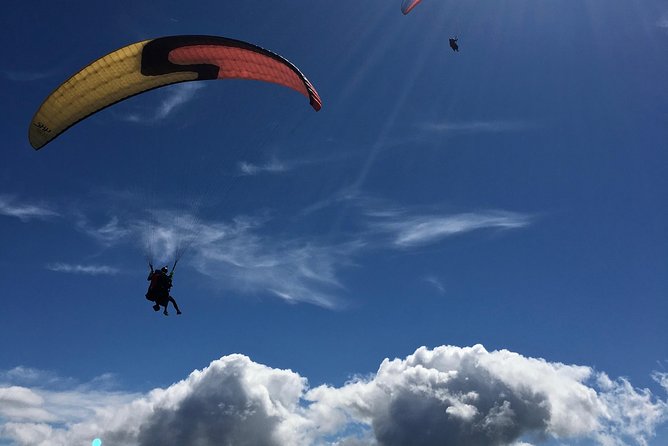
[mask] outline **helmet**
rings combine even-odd
[[[163,266],[161,269],[161,271],[166,272],[168,271],[168,266]]]

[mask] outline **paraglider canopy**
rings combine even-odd
[[[322,105],[321,99],[313,86],[297,67],[279,55],[255,45],[237,40],[214,36],[180,35],[147,40],[128,45],[93,62],[67,80],[49,95],[33,117],[29,130],[29,140],[32,147],[38,150],[79,121],[115,103],[149,90],[180,82],[233,78],[257,80],[279,84],[295,90],[307,97],[314,110],[319,111]]]
[[[404,15],[406,15],[407,14],[421,2],[421,0],[404,0],[402,1],[401,10]]]

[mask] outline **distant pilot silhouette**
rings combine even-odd
[[[458,38],[456,37],[454,38],[450,38],[449,40],[449,44],[452,49],[457,52],[459,51],[459,48],[457,42]]]

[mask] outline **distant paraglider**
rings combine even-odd
[[[452,49],[453,51],[458,52],[459,52],[459,47],[457,41],[459,40],[456,38],[450,38],[449,41],[449,45]]]
[[[119,49],[93,62],[67,80],[48,96],[38,110],[30,123],[29,140],[33,148],[40,149],[77,122],[109,106],[145,91],[180,82],[233,78],[258,80],[282,85],[298,91],[308,98],[313,109],[317,111],[322,107],[321,99],[313,86],[297,67],[279,55],[255,45],[237,40],[214,36],[180,35],[141,41]]]
[[[413,9],[422,1],[420,0],[402,0],[401,10],[404,15],[408,14]],[[455,38],[449,38],[449,45],[454,52],[459,52],[459,47],[457,41],[459,39]]]
[[[404,0],[402,1],[401,10],[404,15],[406,15],[407,14],[418,5],[421,1],[422,0]]]

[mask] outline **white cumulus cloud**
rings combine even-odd
[[[238,445],[259,445],[334,446],[377,445],[528,446],[556,440],[564,444],[587,440],[603,445],[645,445],[668,414],[668,403],[645,389],[636,389],[625,379],[613,379],[586,366],[570,365],[527,357],[506,350],[488,351],[480,345],[470,347],[443,346],[432,349],[422,347],[404,359],[384,359],[375,375],[355,379],[339,387],[324,385],[309,389],[307,379],[290,370],[276,369],[254,362],[244,355],[235,354],[223,357],[165,389],[159,388],[142,395],[99,395],[103,404],[90,398],[90,393],[71,399],[82,407],[77,411],[56,412],[64,398],[53,392],[31,389],[4,388],[0,398],[12,408],[1,412],[0,440],[9,440],[20,446],[61,446],[86,443],[98,436],[107,444],[121,444],[125,446]]]

